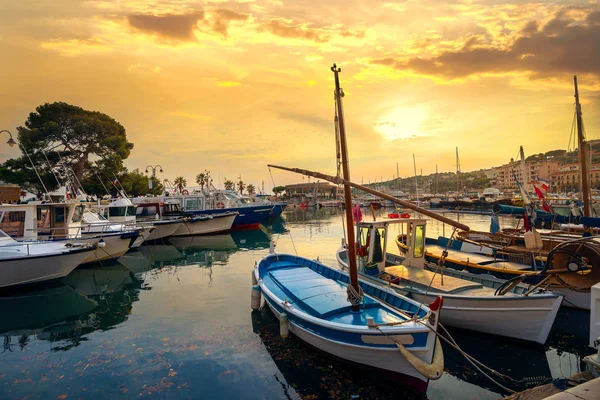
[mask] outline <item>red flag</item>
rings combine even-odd
[[[357,203],[353,209],[353,215],[354,223],[357,224],[361,222],[362,220],[362,212],[360,208],[360,205]]]
[[[545,195],[545,190],[544,190],[540,188],[536,185],[534,185],[534,189],[539,199],[544,199]]]

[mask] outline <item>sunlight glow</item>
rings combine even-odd
[[[389,140],[406,139],[425,135],[420,130],[421,125],[424,121],[427,113],[424,107],[419,106],[415,107],[399,107],[394,109],[386,114],[382,115],[375,123],[375,128],[377,132],[381,134],[384,138]]]

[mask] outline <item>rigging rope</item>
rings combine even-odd
[[[347,301],[353,306],[357,306],[361,304],[363,299],[364,294],[362,288],[359,283],[358,290],[358,291],[350,284],[348,284],[347,289]]]
[[[50,197],[49,193],[48,191],[37,170],[35,167],[34,163],[32,162],[31,158],[25,148],[21,145],[19,145],[25,153],[27,156],[43,188],[47,195],[49,199]]]

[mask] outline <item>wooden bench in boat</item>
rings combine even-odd
[[[326,319],[338,313],[347,312],[351,309],[351,305],[347,300],[346,285],[334,280],[327,278],[308,268],[302,267],[294,263],[282,261],[274,263],[269,268],[269,276],[284,292],[288,296],[288,300],[296,304],[296,306],[304,310],[314,316],[322,319]],[[362,308],[378,307],[379,303],[367,296],[364,296]]]
[[[473,289],[483,288],[482,284],[476,282],[472,282],[462,279],[444,275],[443,278],[443,286],[442,283],[442,275],[420,268],[400,265],[385,267],[385,272],[391,275],[398,277],[405,282],[410,283],[416,283],[425,287],[428,287],[431,282],[431,287],[437,291],[450,294],[466,290]]]
[[[529,272],[531,272],[531,268],[525,265],[509,261],[472,253],[467,253],[449,249],[448,252],[447,260],[459,263],[465,266],[480,267],[483,269],[499,272],[503,270]],[[427,245],[426,250],[427,254],[437,259],[441,257],[444,247],[436,245]]]

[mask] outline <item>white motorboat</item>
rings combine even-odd
[[[174,236],[202,235],[226,232],[230,230],[238,214],[237,212],[224,212],[224,213],[208,215],[201,215],[192,217],[186,220],[183,225],[178,228],[173,235]]]
[[[507,281],[487,276],[449,269],[440,270],[435,274],[436,265],[425,262],[425,242],[426,220],[410,218],[386,220],[374,222],[361,222],[358,227],[359,237],[358,264],[360,279],[371,283],[375,283],[426,304],[439,296],[444,297],[444,311],[441,315],[441,321],[451,326],[544,344],[555,319],[563,298],[561,294],[540,290],[530,290],[530,286],[518,285],[512,287],[503,284]],[[409,232],[404,256],[387,253],[387,235],[391,224],[404,224],[403,232]],[[337,252],[337,260],[343,268],[347,268],[347,249],[343,246]]]
[[[89,256],[93,253],[95,246],[87,244],[75,244],[71,242],[18,242],[0,230],[0,288],[36,283],[62,278],[66,276],[78,266]]]
[[[141,230],[130,230],[125,232],[117,231],[107,231],[106,226],[106,221],[101,221],[98,214],[91,215],[84,203],[75,202],[61,203],[44,203],[37,201],[24,204],[0,204],[0,228],[12,237],[20,241],[35,241],[40,240],[55,241],[60,243],[69,242],[80,244],[100,244],[82,263],[88,263],[117,258],[124,254],[139,237]],[[97,220],[96,231],[82,234],[86,229],[91,232],[92,228],[84,229],[91,224],[84,222],[84,215],[93,222]]]

